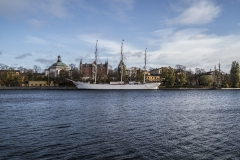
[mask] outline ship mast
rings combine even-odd
[[[95,64],[96,62],[95,66],[94,77],[95,83],[96,85],[97,75],[97,44],[98,40],[96,40],[96,44],[95,55]]]
[[[123,48],[123,41],[125,40],[122,40],[121,51],[121,82],[122,84],[123,72],[123,52],[122,54]]]
[[[144,60],[145,60],[144,73],[144,79],[143,83],[145,84],[145,78],[146,66],[146,55],[147,47],[145,50],[145,56]]]

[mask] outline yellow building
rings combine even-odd
[[[18,70],[11,69],[7,70],[0,70],[0,85],[7,86],[16,86],[20,83],[21,83],[20,75],[20,71]]]
[[[48,86],[48,82],[46,81],[29,81],[28,84],[28,86],[38,86],[47,87]],[[54,85],[53,81],[50,81],[50,86],[57,86],[55,85]]]
[[[148,72],[146,75],[146,81],[153,82],[159,82],[160,80],[160,75],[152,75]]]

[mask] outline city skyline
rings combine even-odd
[[[201,68],[207,71],[211,69],[220,62],[223,72],[229,72],[232,61],[240,61],[240,19],[238,15],[240,14],[240,0],[231,0],[227,1],[221,0],[202,0],[198,1],[194,0],[171,0],[165,1],[151,0],[147,1],[141,0],[105,0],[99,1],[87,0],[45,0],[39,1],[23,0],[19,1],[15,0],[0,0],[0,63],[13,67],[33,68],[34,65],[40,66],[42,70],[51,65],[57,61],[57,56],[60,55],[64,63],[68,65],[72,62],[78,66],[81,58],[84,63],[92,63],[94,60],[94,55],[96,40],[98,40],[98,49],[99,63],[103,63],[107,60],[112,67],[116,68],[120,60],[121,43],[124,38],[124,46],[123,50],[125,63],[128,68],[133,67],[143,68],[144,64],[144,56],[145,50],[147,47],[147,68],[155,68],[179,65],[183,65],[194,70],[196,68]]]

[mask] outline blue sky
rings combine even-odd
[[[95,44],[98,39],[98,49],[99,63],[103,63],[107,60],[113,69],[117,66],[120,60],[121,41],[124,39],[124,44],[123,51],[125,64],[129,67],[138,67],[143,68],[144,64],[144,56],[145,48],[147,48],[147,68],[156,68],[168,66],[174,67],[178,64],[183,65],[190,69],[201,68],[207,71],[211,69],[220,62],[223,71],[229,72],[232,61],[240,61],[240,0],[40,0],[36,1],[30,0],[0,0],[0,63],[17,68],[21,66],[30,69],[35,65],[45,69],[56,61],[58,55],[61,55],[62,61],[68,65],[72,63],[78,65],[81,57],[84,63],[92,63],[94,59]]]

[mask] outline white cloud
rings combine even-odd
[[[102,39],[103,35],[97,34],[84,34],[86,35],[81,35],[77,36],[79,40],[86,42],[95,47],[96,43],[96,40],[98,40],[98,51],[99,57],[103,60],[104,60],[108,59],[112,66],[117,67],[118,64],[120,60],[120,57],[122,40],[117,41],[112,39],[107,39],[103,38]],[[140,50],[135,47],[130,43],[132,42],[124,41],[123,44],[123,51],[124,61],[128,68],[129,67],[134,66],[138,67],[142,67],[144,62],[143,60],[144,50]],[[90,56],[88,52],[88,57],[95,57],[94,56],[94,50]],[[90,59],[92,60],[94,58]]]
[[[0,3],[0,16],[6,17],[9,18],[23,16],[36,15],[34,16],[38,15],[38,13],[44,14],[49,16],[53,16],[59,18],[64,18],[68,16],[69,15],[68,8],[70,4],[71,6],[71,2],[63,0],[50,0],[52,1],[44,0],[39,1],[25,0],[20,0],[22,1],[16,0],[10,0],[12,1],[6,0],[1,0]]]
[[[22,1],[16,0],[10,0],[12,1],[6,0],[1,0],[0,3],[0,16],[6,17],[19,16],[19,13],[24,12],[24,10],[28,8],[29,7],[31,2],[28,0],[20,0]]]
[[[14,58],[17,59],[23,59],[28,57],[26,56],[32,56],[32,54],[30,53],[27,53],[20,55]]]
[[[189,7],[182,9],[182,10],[180,14],[177,18],[169,20],[168,23],[171,24],[190,25],[200,25],[207,24],[213,21],[219,14],[221,10],[219,6],[216,6],[213,2],[204,0],[202,1],[193,1],[190,5]]]
[[[40,44],[47,44],[45,40],[40,38],[31,36],[27,36],[25,40],[25,42],[29,43]]]
[[[126,10],[132,10],[134,7],[135,0],[107,0],[107,1],[110,5],[112,7],[115,9]]]
[[[176,31],[172,34],[166,39],[159,44],[159,48],[150,52],[149,53],[151,65],[159,67],[159,64],[170,66],[174,67],[177,64],[185,65],[189,68],[202,68],[209,71],[209,66],[213,66],[218,64],[220,59],[224,71],[227,72],[230,70],[229,65],[234,61],[240,61],[240,54],[239,56],[240,49],[240,35],[236,35],[220,36],[211,34],[211,35],[206,34],[207,29],[201,28],[192,29],[187,29]],[[163,38],[160,35],[158,38],[159,39]]]
[[[33,28],[41,28],[45,23],[45,21],[37,19],[31,19],[26,22]]]
[[[43,3],[38,4],[40,9],[46,13],[54,16],[60,18],[64,18],[68,16],[69,14],[67,10],[68,5],[70,5],[66,2],[68,1],[60,0],[50,0],[52,1],[46,0],[48,1],[39,1]]]
[[[158,30],[151,32],[153,35],[162,36],[167,36],[171,35],[174,31],[176,29],[172,28],[168,28],[164,29]]]
[[[127,21],[129,20],[129,16],[128,16],[127,12],[133,9],[135,4],[135,0],[105,0],[107,5],[109,6],[109,11],[105,11],[106,14],[114,18],[115,19],[122,21]]]
[[[240,27],[240,22],[236,24],[238,25],[236,26]]]

